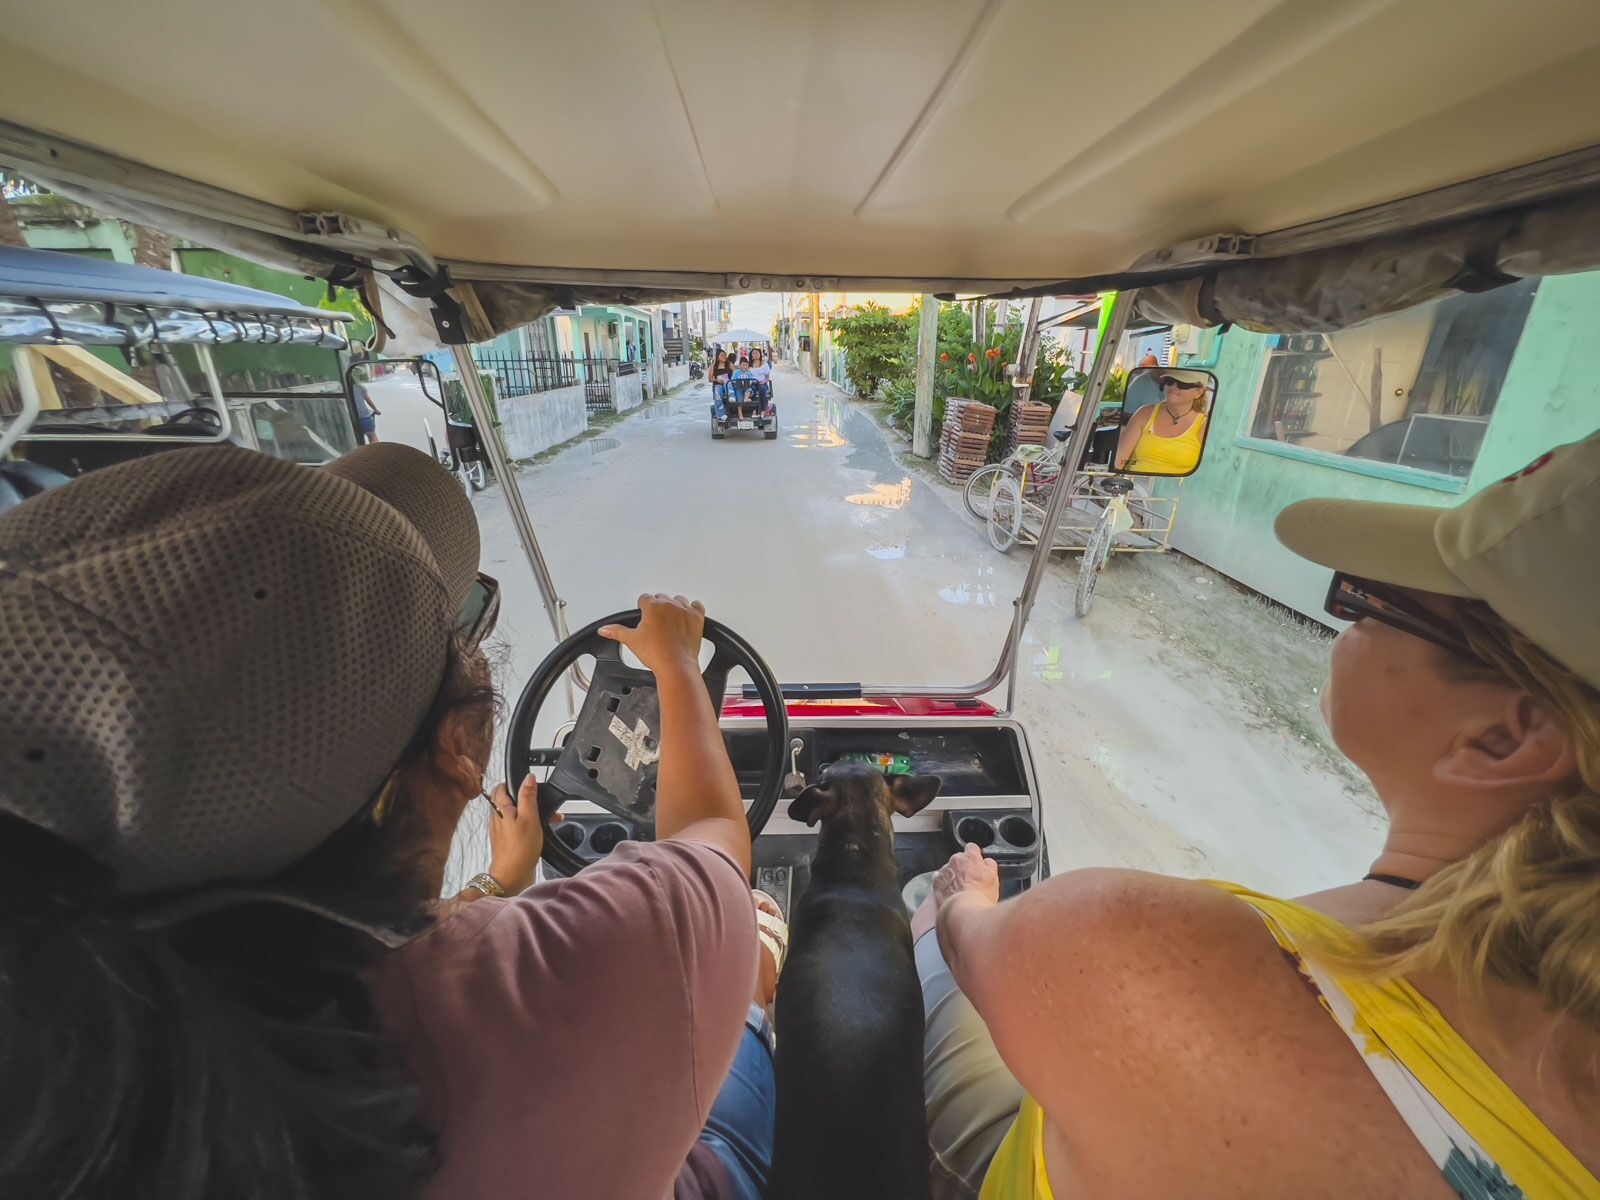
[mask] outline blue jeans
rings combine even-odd
[[[714,402],[713,407],[713,414],[720,420],[726,417],[725,402],[727,392],[727,385],[719,383],[712,384]]]
[[[775,1080],[771,1044],[771,1032],[763,1011],[753,1003],[748,1012],[745,1028],[730,1071],[716,1097],[699,1140],[707,1145],[728,1168],[738,1200],[760,1200],[766,1189],[774,1146]]]

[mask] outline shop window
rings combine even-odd
[[[1250,424],[1251,436],[1328,454],[1398,465],[1451,477],[1469,475],[1531,308],[1538,281],[1529,279],[1481,294],[1463,294],[1334,333],[1271,336],[1266,365]]]

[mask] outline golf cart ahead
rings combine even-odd
[[[771,375],[771,343],[769,338],[749,329],[734,329],[717,335],[713,340],[712,373],[716,374],[716,354],[726,348],[730,360],[727,381],[713,378],[713,401],[710,407],[713,439],[722,440],[729,431],[759,431],[767,441],[777,439],[777,409]],[[741,363],[751,350],[759,350],[768,368],[767,379],[753,378]]]

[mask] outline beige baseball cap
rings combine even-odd
[[[1180,382],[1195,385],[1210,385],[1214,377],[1207,372],[1192,369],[1167,367],[1153,372],[1157,379],[1170,377]]]
[[[1450,596],[1480,599],[1540,647],[1592,685],[1600,685],[1600,435],[1548,451],[1516,473],[1487,487],[1452,509],[1350,500],[1308,500],[1289,505],[1276,519],[1276,533],[1285,546],[1304,557],[1347,574]]]
[[[93,472],[0,515],[0,809],[50,831],[112,868],[119,892],[136,896],[222,881],[260,881],[299,859],[363,808],[378,791],[422,723],[442,681],[450,635],[477,568],[479,545],[474,513],[462,489],[430,456],[398,444],[374,444],[317,469],[229,446],[174,450]]]

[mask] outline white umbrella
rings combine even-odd
[[[712,340],[714,344],[735,343],[771,343],[771,336],[748,329],[734,329],[716,335]]]

